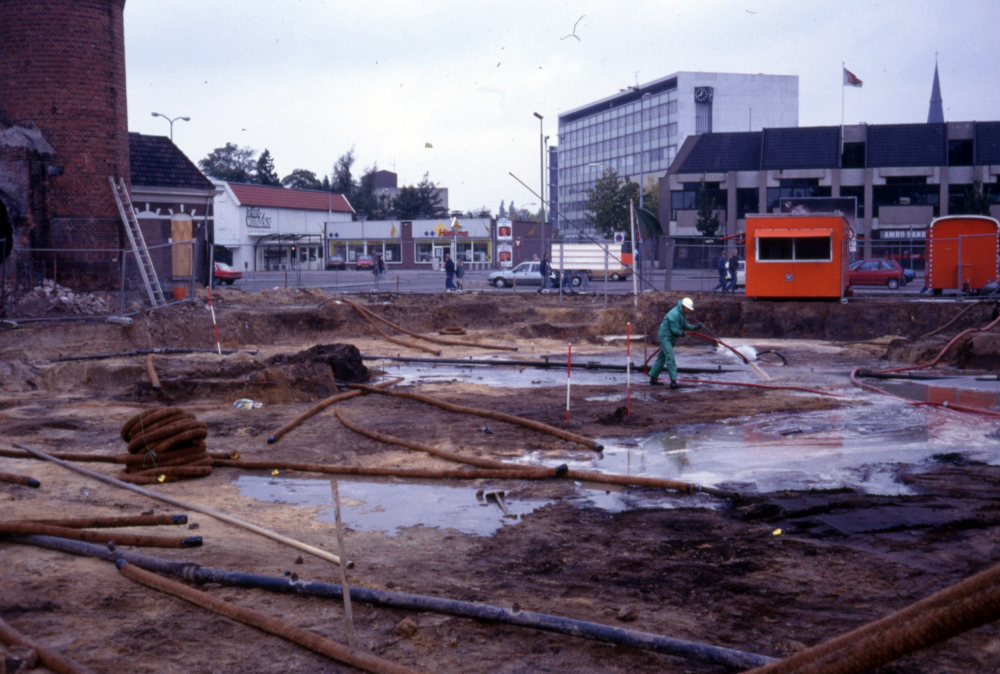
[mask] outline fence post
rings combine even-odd
[[[605,244],[604,267],[605,274],[604,277],[604,303],[606,307],[608,300],[608,283],[609,263],[609,259],[608,244]]]
[[[119,316],[121,317],[124,313],[124,293],[126,272],[127,256],[127,249],[120,249],[121,272],[120,291]]]

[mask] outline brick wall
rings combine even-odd
[[[111,248],[121,246],[118,214],[108,182],[108,175],[124,177],[128,185],[129,166],[123,20],[124,0],[37,0],[17,2],[0,1],[0,113],[20,124],[37,126],[57,152],[56,163],[64,167],[64,175],[47,180],[51,193],[37,195],[37,199],[48,200],[52,240],[62,245],[77,242],[83,247]],[[47,181],[43,179],[32,184],[36,187]]]

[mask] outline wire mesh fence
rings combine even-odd
[[[0,312],[5,319],[19,321],[42,320],[71,320],[133,314],[152,306],[135,253],[126,249],[25,248],[15,246],[0,265],[3,281],[0,285]],[[191,240],[150,247],[149,252],[156,274],[150,283],[159,283],[168,305],[193,298],[198,274],[198,241]]]

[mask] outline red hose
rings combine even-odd
[[[994,418],[1000,418],[1000,412],[967,406],[929,401],[914,401],[903,398],[872,385],[859,382],[856,375],[862,368],[858,367],[850,372],[850,380],[854,386],[895,398],[911,405],[930,405],[960,412],[983,415]],[[984,332],[988,331],[1000,323],[1000,316],[981,328],[969,328],[959,333],[946,344],[936,357],[926,363],[872,371],[876,374],[890,374],[908,371],[927,369],[937,364],[959,339],[973,332]]]

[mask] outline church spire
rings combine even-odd
[[[938,69],[936,58],[934,76],[931,96],[928,114],[927,123],[944,123],[943,102],[941,94]]]

